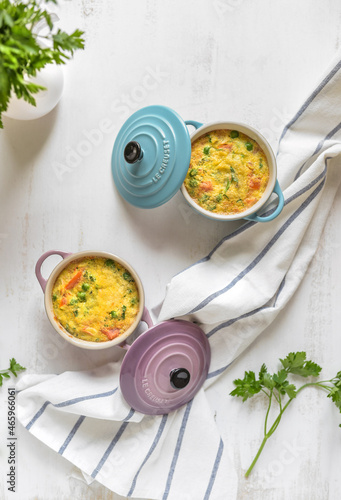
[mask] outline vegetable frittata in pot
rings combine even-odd
[[[57,320],[70,334],[79,339],[96,342],[103,342],[114,339],[125,332],[135,320],[139,310],[139,296],[135,280],[124,267],[112,259],[90,256],[71,261],[68,266],[64,268],[55,281],[52,291],[53,311]]]
[[[243,212],[251,207],[261,199],[269,180],[269,168],[266,155],[257,142],[241,132],[234,130],[221,129],[212,131],[193,141],[190,166],[184,183],[190,197],[202,208],[218,214],[237,214]]]

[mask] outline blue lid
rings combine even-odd
[[[115,141],[112,154],[112,172],[116,186],[123,198],[133,205],[142,208],[154,208],[163,204],[170,200],[180,188],[186,176],[189,166],[191,154],[191,145],[190,136],[186,124],[178,114],[170,108],[159,105],[154,105],[140,109],[127,119],[119,132]]]

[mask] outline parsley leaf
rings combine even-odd
[[[324,389],[341,413],[341,371],[332,379],[325,381],[308,382],[298,388],[288,380],[289,373],[304,377],[318,377],[321,371],[321,367],[313,361],[307,360],[305,352],[291,352],[283,359],[279,359],[282,367],[277,373],[270,374],[265,364],[261,366],[257,380],[254,371],[245,372],[244,378],[234,380],[235,389],[229,395],[242,397],[243,402],[252,397],[259,392],[263,392],[268,398],[268,407],[266,413],[264,427],[264,436],[260,447],[253,461],[245,474],[246,478],[250,474],[258,459],[267,441],[277,428],[284,412],[292,401],[296,398],[300,391],[309,386],[313,386]],[[271,425],[268,422],[270,410],[274,401],[278,403],[279,409],[278,415]]]
[[[6,378],[10,378],[10,374],[14,375],[16,378],[18,373],[19,372],[23,371],[27,368],[22,367],[15,359],[16,358],[12,358],[11,360],[10,358],[10,365],[8,369],[0,371],[0,386],[4,385],[3,384],[3,379]]]
[[[259,378],[260,384],[264,386],[266,388],[272,390],[275,386],[276,384],[272,376],[268,373],[267,368],[265,364],[263,364],[260,370],[259,374]]]
[[[306,360],[306,352],[298,352],[296,353],[289,353],[285,359],[280,359],[280,361],[285,369],[286,369],[288,373],[296,374],[305,377],[311,376],[315,376],[315,377],[319,375],[322,368],[318,365],[312,361]]]
[[[235,379],[234,383],[236,387],[231,393],[232,396],[238,396],[243,398],[243,402],[250,398],[256,394],[261,391],[261,383],[256,380],[255,373],[251,371],[247,372],[246,371],[243,379]]]

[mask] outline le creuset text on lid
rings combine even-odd
[[[191,154],[191,142],[189,132],[186,124],[194,125],[195,122],[186,122],[173,110],[165,106],[155,105],[140,109],[128,118],[120,130],[115,141],[112,154],[112,172],[117,189],[123,198],[131,204],[140,208],[155,208],[169,201],[180,188],[186,176],[189,166]]]

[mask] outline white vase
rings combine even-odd
[[[38,72],[36,77],[27,79],[42,86],[46,87],[46,90],[42,90],[35,94],[36,106],[31,105],[22,99],[18,99],[15,95],[11,97],[8,108],[3,114],[8,117],[19,120],[31,120],[39,118],[47,114],[56,106],[60,99],[63,91],[64,81],[63,71],[60,65],[52,64],[48,64]]]

